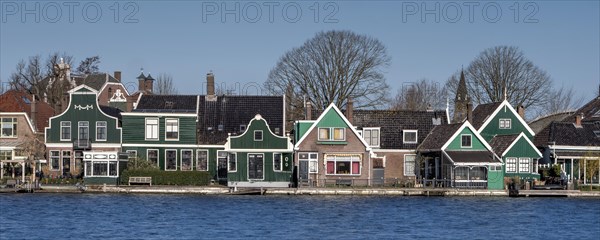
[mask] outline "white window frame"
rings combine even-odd
[[[254,136],[253,134],[254,140],[255,141],[263,141],[264,137],[263,132],[262,130],[254,130]],[[255,134],[260,133],[260,139],[257,139],[257,135]]]
[[[235,153],[228,153],[227,158],[227,168],[228,172],[237,172],[238,167],[237,154]],[[231,170],[231,159],[232,155],[235,165],[235,170]]]
[[[500,118],[499,121],[499,129],[511,129],[512,125],[511,123],[511,119],[504,118]]]
[[[0,138],[18,138],[17,131],[18,125],[18,121],[16,117],[2,117],[4,118],[0,118]],[[11,134],[11,135],[4,136],[4,134],[2,134],[3,126],[1,126],[5,123],[10,123],[11,129],[12,129]],[[6,121],[7,122],[3,121],[6,119],[10,119],[10,122]]]
[[[165,137],[165,141],[178,141],[180,136],[179,119],[177,118],[165,118],[165,129],[164,127],[165,132],[164,137]],[[175,121],[177,123],[175,127],[176,128],[175,131],[169,131],[169,127],[168,124],[171,120],[171,122]],[[167,135],[168,132],[176,132],[177,134],[177,138],[168,138]]]
[[[81,135],[81,128],[87,128],[87,138],[88,142],[90,139],[89,122],[89,121],[79,121],[78,124],[78,129],[77,127],[78,132],[77,133],[77,137],[78,141],[81,141],[83,139],[80,139]],[[84,125],[85,125],[86,123],[86,126],[81,126]]]
[[[149,158],[149,152],[152,151],[156,151],[156,166],[159,167],[160,163],[160,153],[159,149],[147,149],[146,152],[146,159],[148,162],[152,162]]]
[[[416,176],[415,172],[416,162],[416,154],[405,154],[404,157],[404,162],[403,166],[404,166],[403,172],[404,176]],[[414,157],[412,161],[412,171],[409,171],[411,172],[407,174],[407,169],[408,169],[407,165],[408,161],[407,162],[407,157]]]
[[[348,176],[358,176],[362,174],[362,156],[359,154],[349,154],[351,155],[345,154],[326,154],[324,158],[324,160],[326,168],[325,174],[327,175]],[[349,173],[337,173],[338,171],[337,166],[338,162],[349,162],[350,164],[349,169]],[[333,162],[333,173],[329,173],[328,164],[329,161]],[[358,162],[358,173],[353,173],[354,167],[354,162]],[[350,159],[348,160],[338,160],[338,157],[350,157]],[[335,158],[332,160],[328,160],[329,156]],[[353,156],[358,158],[358,160],[353,160]]]
[[[180,152],[181,152],[180,156],[181,160],[180,169],[182,171],[193,171],[194,163],[194,151],[191,149],[181,149]],[[184,158],[183,160],[184,155],[183,152],[185,151],[189,151],[190,153],[190,161],[189,159],[190,165],[188,170],[183,169],[183,164]]]
[[[283,170],[283,154],[281,153],[273,153],[273,171],[278,172],[284,171]],[[275,161],[276,155],[279,155],[280,163],[279,169],[276,169],[275,165]]]
[[[264,180],[265,178],[265,157],[263,153],[248,153],[247,156],[247,165],[246,163],[247,170],[246,168],[247,178],[249,180]],[[262,167],[262,178],[250,178],[249,174],[250,162],[250,155],[262,156],[262,162],[263,160]],[[237,162],[236,165],[237,167]]]
[[[471,148],[473,147],[473,143],[472,138],[474,137],[470,134],[461,134],[460,141],[461,145],[460,143],[461,148]],[[464,136],[468,136],[470,140],[470,142],[469,146],[467,146],[463,145],[463,137],[466,137]]]
[[[196,170],[199,171],[209,171],[209,151],[204,149],[197,149],[196,152]],[[206,154],[206,169],[200,169],[200,165],[199,160],[200,152],[205,152]]]
[[[61,162],[62,158],[61,157],[61,151],[59,150],[51,150],[50,153],[50,160],[49,165],[50,170],[60,170],[61,168],[62,163]],[[53,168],[53,164],[52,163],[53,159],[57,161],[58,163],[58,168]],[[52,152],[56,152],[59,153],[55,156],[52,155]]]
[[[517,165],[518,159],[518,158],[507,157],[506,160],[506,164],[505,162],[506,168],[506,172],[509,173],[516,173],[518,169]]]
[[[406,144],[414,144],[418,143],[418,130],[403,130],[403,143]],[[409,133],[414,133],[415,135],[415,140],[413,141],[407,141],[406,134]]]
[[[60,124],[60,141],[71,141],[72,137],[72,130],[71,125],[72,125],[70,121],[61,121]],[[63,128],[69,128],[69,138],[63,138]],[[63,123],[68,123],[68,126],[63,126]]]
[[[158,118],[145,118],[145,123],[144,127],[145,131],[144,130],[145,135],[144,138],[145,140],[154,141],[159,141],[159,131],[160,119]],[[153,123],[149,125],[148,121],[154,121],[155,119],[156,123],[157,124],[153,124]],[[150,126],[155,126],[156,128],[157,129],[151,128],[149,129]],[[150,134],[150,138],[148,137]]]
[[[519,158],[518,171],[521,173],[530,173],[531,169],[530,168],[531,159],[529,158]]]
[[[96,121],[96,131],[95,133],[96,137],[96,141],[107,141],[107,134],[108,136],[107,128],[107,122],[105,121]],[[98,138],[98,133],[100,128],[104,128],[104,139]],[[104,126],[99,126],[98,124],[100,123],[104,123]]]
[[[374,147],[379,147],[381,143],[381,131],[379,127],[375,127],[377,128],[363,128],[362,132],[362,136],[369,146]],[[377,133],[377,144],[372,144],[372,140],[374,139],[373,134],[374,131],[378,132]],[[368,139],[364,137],[366,132],[369,132],[369,137]]]
[[[164,155],[165,153],[164,162],[164,170],[167,171],[177,171],[178,166],[178,162],[177,157],[178,153],[177,149],[165,149]],[[167,169],[168,165],[168,152],[175,152],[175,169]]]
[[[318,128],[318,141],[346,141],[346,128],[342,127],[322,127]],[[328,129],[328,138],[326,139],[321,138],[321,136],[320,131],[323,129]],[[335,139],[335,131],[337,130],[341,130],[342,132],[342,139]]]

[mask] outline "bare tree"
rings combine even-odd
[[[173,82],[173,79],[171,75],[166,73],[160,73],[157,78],[156,81],[154,88],[155,88],[154,93],[160,95],[170,95],[177,94],[177,91]]]
[[[537,112],[538,117],[561,112],[574,110],[581,106],[584,100],[582,96],[577,96],[572,86],[567,89],[564,85],[559,88],[554,89],[547,93],[550,96],[539,108]]]
[[[537,107],[544,103],[548,95],[551,86],[551,82],[550,78],[545,71],[536,66],[524,56],[523,52],[518,47],[510,46],[498,46],[486,49],[482,52],[470,63],[465,72],[465,76],[467,85],[471,99],[477,104],[502,101],[506,98],[513,106],[521,105],[528,108]],[[451,77],[448,84],[451,88],[453,94],[456,94],[456,86],[458,82],[458,71],[455,75]]]
[[[306,97],[306,100],[310,100],[317,109],[325,109],[330,103],[334,103],[341,108],[345,106],[349,97],[354,98],[354,105],[358,108],[374,108],[387,105],[387,100],[388,87],[382,72],[385,67],[389,66],[390,58],[384,45],[378,40],[369,36],[361,35],[348,31],[328,31],[318,33],[312,38],[308,40],[301,46],[290,50],[283,55],[271,71],[267,80],[264,85],[267,92],[278,95],[285,94],[293,94],[295,99]],[[297,101],[289,101],[288,104],[301,104]],[[297,109],[303,109],[302,105],[291,107]]]
[[[441,109],[445,108],[447,92],[437,83],[426,79],[421,79],[421,80],[413,83],[405,84],[399,89],[392,103],[391,108],[395,110],[424,110],[430,108]]]
[[[82,60],[76,70],[78,74],[87,74],[98,73],[99,71],[100,57],[98,56],[92,56]]]

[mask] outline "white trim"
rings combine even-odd
[[[373,149],[374,154],[375,153],[380,153],[378,152],[385,153],[391,153],[398,152],[396,153],[408,152],[406,153],[410,152],[414,153],[417,152],[413,149]]]
[[[279,152],[273,152],[272,156],[272,160],[273,164],[272,163],[273,172],[282,172],[283,170],[283,161],[284,161],[283,157],[283,153]],[[275,155],[278,155],[276,154],[280,155],[280,169],[275,169]]]
[[[498,121],[499,127],[499,129],[512,129],[512,120],[509,118],[500,118],[498,119],[499,123]],[[508,122],[508,126],[507,128],[507,124]],[[501,123],[505,122],[504,123],[504,124]]]
[[[282,107],[283,111],[283,115],[282,134],[285,135],[286,135],[286,107],[287,109],[286,101],[286,97],[284,93],[282,96],[283,101],[283,105]]]
[[[143,94],[143,92],[139,92],[140,94],[139,93],[138,98],[133,104],[133,108],[134,110],[138,108],[137,107],[139,103],[139,101],[140,101]],[[133,112],[128,112],[131,113]],[[125,113],[120,113],[123,114]]]
[[[324,166],[325,170],[324,174],[327,176],[358,176],[362,175],[363,171],[363,154],[341,153],[326,153],[323,157]],[[337,162],[338,164],[337,156],[349,156],[350,160],[349,161],[341,160],[338,162],[350,162],[350,166],[348,174],[337,173]],[[328,157],[331,156],[335,157],[334,163],[334,167],[333,172],[335,173],[328,173],[328,162],[327,157]],[[356,173],[353,173],[354,168],[353,163],[355,163],[356,162],[360,163],[359,164],[359,170],[358,168],[359,173],[355,174]],[[353,161],[352,158],[353,156],[357,156],[358,160]],[[371,171],[368,168],[367,171]]]
[[[88,137],[87,141],[89,141],[91,145],[91,140],[89,134],[90,136],[90,130],[89,121],[77,121],[77,142],[79,147],[79,143],[81,143],[80,135],[81,136],[80,128],[85,127],[87,128],[87,133]],[[87,123],[87,126],[80,126],[81,123]]]
[[[122,112],[121,115],[124,116],[140,116],[159,117],[197,117],[197,115],[193,113],[172,113],[152,112]]]
[[[181,161],[180,167],[180,171],[194,171],[194,150],[192,149],[180,149],[180,163]],[[183,155],[184,157],[183,151],[187,151],[191,152],[190,165],[190,169],[188,170],[184,170],[183,167]]]
[[[124,86],[121,82],[118,83],[114,82],[110,82],[106,81],[103,85],[102,87],[98,92],[98,97],[101,94],[108,84],[109,85],[120,85],[127,95],[128,98],[130,95],[126,88]],[[111,97],[113,96],[109,96],[109,100]],[[108,75],[110,74],[106,73],[104,73]]]
[[[406,175],[406,157],[409,156],[414,156],[413,163],[413,167],[417,168],[417,159],[416,154],[404,154],[403,157],[403,176],[410,177],[414,177],[417,175],[414,172],[415,169],[413,169],[413,173],[410,175]]]
[[[515,157],[506,157],[505,160],[505,172],[508,173],[518,173],[518,166],[519,158]],[[508,164],[509,159],[514,160],[514,163],[511,163],[511,165],[514,164],[514,171],[509,171],[509,162]]]
[[[199,107],[200,97],[201,96],[197,95],[196,108],[196,114],[194,115],[196,118],[196,122],[200,121],[199,120],[198,116],[199,112]]]
[[[147,141],[159,141],[160,139],[160,118],[152,117],[148,117],[144,118],[144,140]],[[146,137],[148,136],[147,129],[148,125],[147,121],[150,120],[156,120],[157,122],[156,127],[157,125],[156,134],[156,138],[150,138]]]
[[[178,153],[177,149],[165,149],[164,152],[165,157],[164,158],[164,171],[177,171],[177,162],[178,164],[177,155]],[[168,161],[167,153],[168,151],[172,151],[175,152],[175,169],[167,169],[168,164],[167,160]]]
[[[461,148],[467,148],[472,149],[473,147],[473,134],[461,134],[460,136]],[[468,136],[470,141],[469,146],[465,146],[463,143],[463,137],[466,137],[464,136]]]
[[[445,150],[451,143],[465,128],[469,128],[473,134],[472,135],[476,137],[480,140],[480,141],[486,148],[488,151],[493,152],[492,148],[474,128],[468,121],[465,121],[462,125],[447,141],[442,147],[441,150]],[[495,154],[497,159],[498,158],[497,156],[494,152],[494,156]]]
[[[236,149],[229,148],[227,149],[223,149],[226,151],[245,152],[251,153],[266,152],[276,152],[289,153],[293,152],[293,150],[283,149]]]
[[[270,134],[276,138],[281,139],[285,139],[287,142],[287,148],[284,150],[291,152],[294,150],[294,146],[291,141],[293,141],[292,140],[289,135],[287,136],[280,136],[272,132],[268,122],[267,122],[265,118],[264,120],[260,114],[256,114],[254,118],[250,120],[246,127],[245,131],[241,134],[237,136],[228,136],[226,143],[222,145],[199,145],[199,147],[214,148],[218,147],[219,148],[223,148],[227,151],[231,150],[230,140],[234,138],[240,138],[246,134],[255,120],[263,120],[267,129]],[[255,151],[258,149],[236,149],[236,151]],[[277,151],[281,151],[281,149],[277,149]],[[263,140],[264,138],[264,131],[263,133]],[[268,151],[270,150],[266,150],[264,151]]]
[[[520,116],[507,100],[504,100],[491,115],[488,116],[488,117],[477,131],[479,133],[485,129],[485,128],[495,117],[500,111],[503,107],[508,107],[508,109],[512,112],[515,117],[525,128],[532,136],[536,136],[534,132],[528,125]],[[511,120],[511,127],[513,125]]]
[[[95,121],[95,141],[100,141],[104,142],[107,141],[108,137],[108,126],[107,121]],[[98,123],[100,122],[104,122],[105,124],[104,129],[105,127],[105,138],[103,139],[98,139]]]
[[[348,120],[335,105],[336,104],[331,103],[322,113],[317,120],[315,120],[313,124],[311,126],[299,140],[295,145],[294,149],[298,151],[300,146],[307,137],[330,110],[333,109],[338,115],[345,123],[349,129],[350,129],[363,145],[364,146],[366,151],[370,151],[372,149],[371,148],[362,137],[358,134],[356,129],[353,126]]]
[[[537,148],[522,131],[518,136],[508,147],[502,154],[501,156],[505,156],[512,147],[517,143],[520,138],[524,138],[535,151],[538,155],[540,159],[542,156],[542,154]]]
[[[73,144],[71,143],[48,143],[46,144],[45,144],[47,148],[72,148],[73,146]]]
[[[34,126],[33,125],[31,120],[28,115],[24,112],[0,112],[0,117],[2,117],[2,115],[20,115],[24,115],[28,124],[30,128],[34,134],[37,133]],[[8,116],[4,116],[6,117]]]
[[[70,141],[72,140],[72,136],[73,132],[72,129],[72,125],[73,125],[71,121],[60,121],[59,124],[60,125],[59,128],[60,141]],[[69,139],[63,138],[63,134],[62,127],[63,129],[62,122],[69,123]]]
[[[149,158],[149,151],[156,151],[156,167],[159,168],[160,166],[160,150],[158,149],[152,149],[148,148],[147,150],[146,148],[146,161],[147,161],[151,162]]]
[[[261,143],[264,139],[263,131],[261,130],[254,130],[253,133],[254,133],[253,136],[254,141],[261,141]],[[256,135],[259,131],[260,133],[260,137],[262,138],[258,139],[257,139]]]
[[[579,146],[561,145],[548,145],[549,149],[558,150],[575,150],[594,151],[600,151],[600,146]]]
[[[130,143],[126,144],[121,144],[122,147],[165,147],[184,148],[191,148],[202,147],[201,145],[189,144],[162,144],[158,143],[150,144]]]
[[[82,84],[68,91],[68,93],[72,94],[83,95],[87,95],[93,93],[96,95],[98,94],[98,91],[84,84]],[[86,92],[77,93],[77,91],[81,89],[84,88],[88,90],[92,93]],[[69,105],[70,107],[70,104]]]
[[[469,163],[460,162],[452,164],[455,166],[502,166],[502,163],[499,162],[495,163],[483,162]]]
[[[196,159],[195,157],[196,163],[196,171],[209,171],[210,167],[209,166],[210,161],[209,150],[207,149],[196,149]],[[200,152],[206,152],[206,169],[204,170],[200,170],[199,167],[200,165],[198,161],[198,156],[201,154],[197,154]]]
[[[94,149],[99,148],[120,148],[121,146],[121,144],[117,143],[93,143],[93,147]]]
[[[180,131],[180,123],[179,118],[165,118],[164,121],[164,141],[179,141]],[[176,120],[177,124],[176,126],[177,130],[176,132],[177,134],[177,138],[168,138],[167,135],[168,130],[167,129],[167,121],[170,120]],[[159,125],[158,129],[160,129],[160,119],[159,121]]]
[[[406,129],[404,130],[402,130],[402,138],[403,144],[417,144],[418,142],[418,130]],[[410,141],[406,141],[405,134],[406,133],[411,133],[414,132],[415,134],[415,140],[414,142]]]
[[[248,181],[256,180],[261,181],[265,179],[265,158],[264,153],[250,153],[252,154],[247,154],[247,160],[246,169],[247,167],[246,176]],[[250,179],[249,175],[249,171],[250,163],[249,164],[250,155],[254,155],[258,156],[258,155],[262,156],[262,178],[254,178]],[[236,158],[236,167],[237,165],[237,156]],[[237,171],[237,168],[236,169]]]
[[[239,169],[237,158],[237,153],[235,152],[227,152],[227,172],[237,172],[238,167]],[[235,170],[229,170],[231,169],[230,164],[230,155],[234,155],[235,165]],[[217,154],[218,156],[218,153]]]
[[[366,131],[370,131],[370,138],[374,138],[372,136],[372,132],[375,130],[377,130],[378,134],[377,139],[377,145],[369,145],[372,147],[379,148],[381,145],[381,128],[379,127],[364,127],[362,130],[361,138],[362,136],[364,139],[364,132]],[[358,129],[357,132],[359,131]],[[366,140],[365,141],[366,143]]]

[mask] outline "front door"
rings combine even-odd
[[[226,179],[227,177],[227,156],[228,156],[227,152],[223,151],[218,151],[217,166],[217,178],[220,179]]]
[[[264,163],[262,154],[249,154],[248,157],[248,179],[258,180],[262,180],[264,179],[263,170]]]
[[[309,161],[305,160],[301,160],[300,162],[299,160],[299,180],[301,183],[308,182],[309,178]]]
[[[384,185],[385,180],[384,179],[384,169],[383,158],[372,158],[373,162],[373,180],[372,184],[376,186],[380,186]]]

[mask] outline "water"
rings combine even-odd
[[[35,194],[0,194],[0,239],[233,239],[243,238],[294,239],[412,239],[418,238],[471,239],[600,239],[600,199],[561,198],[421,197],[341,196],[236,196],[89,194]]]

